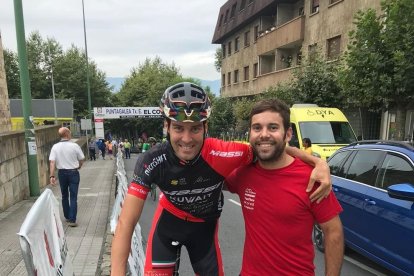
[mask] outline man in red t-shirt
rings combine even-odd
[[[285,151],[286,143],[290,141],[292,134],[290,126],[290,110],[283,102],[276,100],[264,100],[255,105],[250,115],[250,143],[257,158],[257,162],[238,168],[226,179],[228,188],[232,192],[239,195],[245,222],[246,236],[245,240],[241,275],[314,275],[314,249],[312,241],[312,229],[315,222],[319,223],[325,236],[325,275],[339,275],[343,258],[343,232],[339,214],[342,210],[334,194],[330,193],[327,198],[319,203],[313,202],[309,199],[309,192],[305,191],[311,173],[312,167],[300,160],[289,155]]]

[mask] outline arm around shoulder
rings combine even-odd
[[[310,165],[314,166],[306,191],[309,192],[311,191],[315,183],[319,181],[320,185],[310,196],[311,201],[317,201],[318,204],[322,199],[328,196],[332,188],[330,173],[330,169],[326,161],[322,159],[308,154],[302,150],[295,147],[287,146],[286,151],[289,155],[300,158],[304,162]]]
[[[124,202],[115,232],[114,237],[112,242],[111,255],[111,275],[126,275],[126,269],[128,257],[131,247],[131,240],[134,229],[139,219],[143,209],[145,201],[139,198],[132,195],[127,194],[125,198]]]

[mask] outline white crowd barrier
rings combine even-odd
[[[112,212],[110,224],[111,229],[111,233],[114,234],[119,217],[125,197],[127,193],[128,187],[128,181],[124,167],[124,162],[121,151],[118,151],[117,158],[117,180],[118,182],[117,193]],[[144,270],[145,256],[142,244],[141,226],[137,224],[134,231],[131,242],[131,251],[128,259],[128,263],[130,274],[134,276],[140,276],[144,275]]]
[[[71,260],[67,258],[68,250],[65,236],[59,212],[59,204],[57,200],[50,189],[46,189],[36,201],[28,213],[18,233],[23,257],[28,275],[32,276],[37,275],[60,275],[64,276],[69,275],[74,275]]]

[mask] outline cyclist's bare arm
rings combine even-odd
[[[318,204],[322,199],[328,196],[332,188],[332,185],[330,175],[330,170],[328,165],[326,161],[322,159],[318,158],[307,153],[306,152],[295,147],[287,146],[286,151],[289,155],[294,156],[299,158],[303,161],[315,167],[312,172],[308,186],[306,190],[307,192],[311,191],[315,183],[319,181],[320,185],[310,196],[311,202],[316,200]]]
[[[127,194],[123,205],[116,229],[114,237],[112,242],[111,257],[111,276],[122,275],[126,275],[126,269],[128,257],[131,247],[131,240],[134,229],[141,215],[144,205],[145,201],[133,195]]]

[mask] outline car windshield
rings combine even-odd
[[[301,136],[304,137],[310,138],[313,144],[349,144],[357,140],[348,122],[301,122],[300,125]]]

